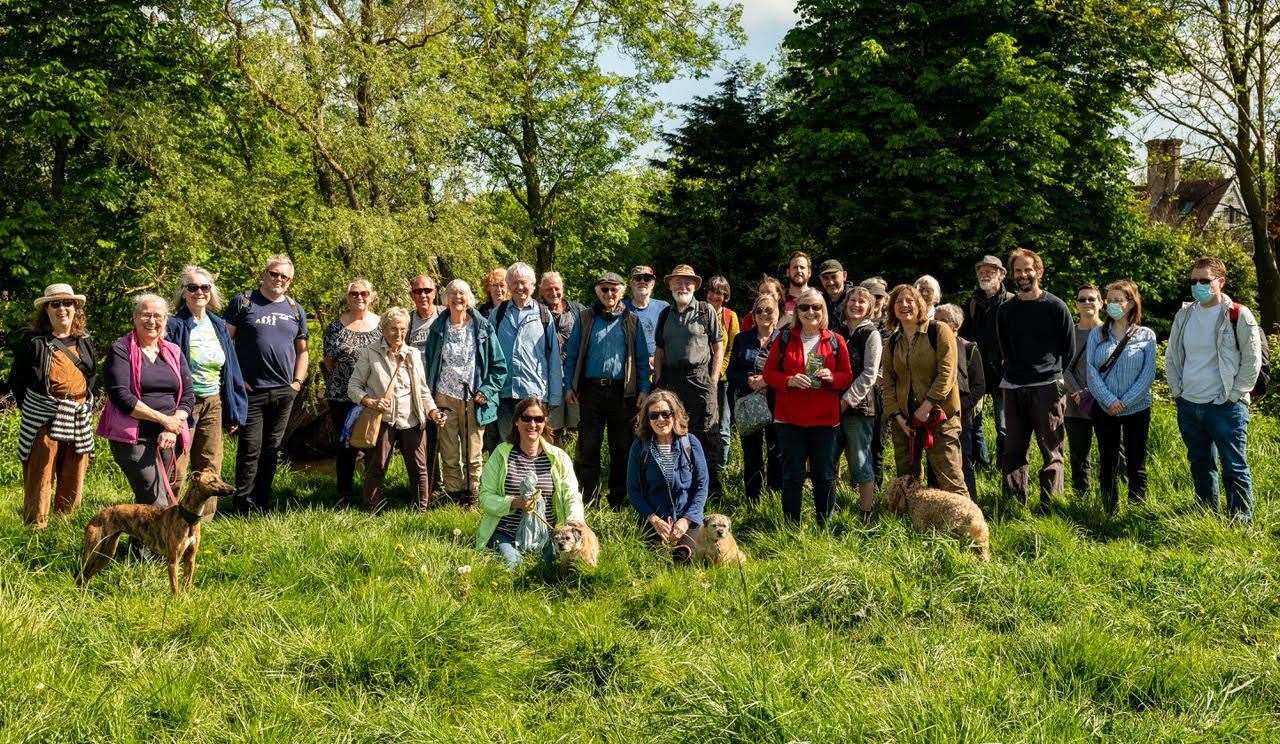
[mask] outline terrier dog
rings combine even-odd
[[[140,504],[120,504],[101,509],[85,527],[85,544],[83,562],[77,581],[82,586],[105,567],[115,555],[120,536],[126,533],[139,540],[149,549],[167,560],[171,592],[176,594],[180,591],[177,570],[179,560],[183,564],[186,587],[191,588],[195,569],[195,556],[200,542],[201,518],[205,514],[207,501],[212,498],[233,493],[235,489],[209,470],[193,474],[185,494],[178,504],[166,508]]]
[[[731,531],[731,519],[723,514],[713,514],[708,517],[695,536],[693,560],[714,565],[745,564],[746,556],[739,548]]]
[[[580,563],[593,568],[598,565],[599,545],[597,537],[590,527],[583,522],[572,520],[552,531],[551,537],[556,556],[556,562],[559,568],[567,570]]]
[[[909,512],[913,528],[920,531],[933,529],[971,540],[980,560],[989,560],[989,530],[980,507],[968,497],[936,489],[923,487],[917,478],[909,476],[898,476],[891,481],[887,493],[887,503],[891,512],[900,515]]]

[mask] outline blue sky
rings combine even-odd
[[[754,62],[768,62],[776,57],[778,48],[785,34],[795,24],[794,0],[742,0],[743,13],[742,24],[748,38],[747,43],[741,48],[729,51],[726,55],[728,62],[744,58]],[[723,69],[718,69],[708,76],[700,79],[680,79],[660,88],[660,95],[666,103],[674,105],[686,102],[698,95],[703,95],[713,91],[715,84],[723,76]]]

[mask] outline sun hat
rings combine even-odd
[[[62,283],[56,283],[48,286],[44,291],[43,295],[34,301],[34,307],[38,309],[48,302],[61,299],[70,299],[83,303],[86,299],[85,295],[75,294],[70,284]]]
[[[696,273],[692,267],[686,264],[678,264],[672,271],[672,272],[664,277],[664,283],[669,284],[670,280],[674,278],[688,278],[694,280],[695,284],[695,290],[701,285],[702,279]]]

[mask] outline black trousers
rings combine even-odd
[[[633,439],[637,397],[624,397],[623,385],[621,380],[603,384],[598,381],[584,380],[577,392],[580,414],[574,467],[584,499],[589,502],[597,498],[601,468],[601,451],[607,431],[609,445],[608,504],[615,509],[624,507],[629,503],[626,487],[626,469]]]
[[[1118,478],[1123,457],[1123,467],[1127,475],[1130,502],[1140,502],[1146,498],[1147,482],[1145,463],[1151,416],[1151,408],[1142,411],[1128,415],[1112,416],[1101,410],[1095,411],[1094,420],[1099,444],[1100,464],[1099,482],[1102,499],[1108,512],[1114,512],[1118,503]]]
[[[780,490],[782,482],[782,464],[776,424],[769,424],[760,431],[740,437],[743,454],[743,473],[746,499],[752,504],[757,504],[764,486],[774,490]]]
[[[296,393],[291,386],[249,392],[247,420],[240,431],[236,463],[235,502],[238,508],[258,507],[267,509],[272,503],[272,484]]]
[[[357,451],[349,446],[341,437],[342,428],[348,415],[358,405],[347,400],[343,401],[327,401],[336,442],[335,459],[336,489],[340,499],[349,500],[354,495],[354,476]]]
[[[1089,492],[1091,476],[1091,461],[1094,433],[1094,423],[1092,419],[1067,417],[1065,423],[1068,442],[1068,455],[1070,464],[1072,489],[1081,495]]]

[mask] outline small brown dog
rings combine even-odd
[[[579,564],[594,568],[598,565],[599,547],[597,536],[583,521],[571,520],[564,525],[553,530],[551,536],[556,556],[556,563],[562,569],[569,569]]]
[[[695,548],[693,554],[693,560],[714,565],[745,564],[746,556],[739,548],[731,531],[731,520],[723,514],[712,514],[707,517],[695,536]]]
[[[141,504],[121,504],[104,508],[93,517],[85,528],[85,544],[83,564],[77,580],[81,587],[105,567],[115,555],[120,536],[125,533],[140,541],[149,549],[167,560],[171,591],[176,595],[179,591],[177,568],[180,560],[183,564],[186,587],[191,588],[195,569],[195,556],[200,542],[201,522],[208,499],[234,493],[234,488],[210,471],[202,471],[193,474],[186,492],[178,505],[159,507]]]
[[[891,481],[887,493],[887,503],[890,511],[898,515],[909,513],[913,528],[922,531],[933,529],[971,540],[980,559],[989,561],[989,530],[980,507],[968,497],[932,488],[922,487],[918,479],[910,476],[898,476]]]

